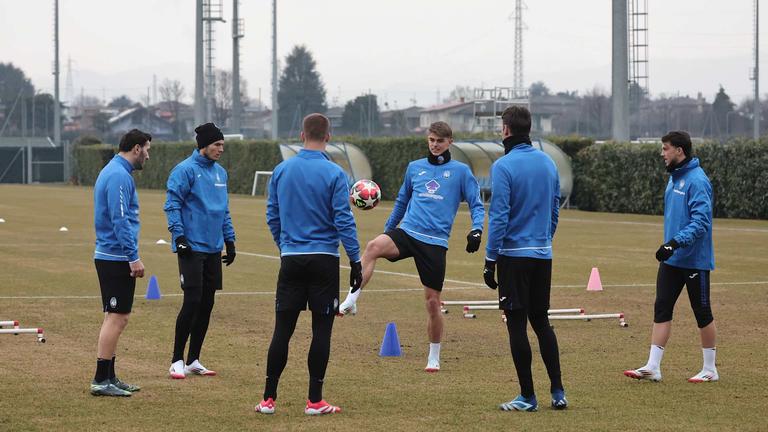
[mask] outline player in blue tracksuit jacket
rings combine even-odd
[[[484,277],[486,284],[494,290],[498,287],[499,307],[505,314],[511,350],[521,390],[518,397],[499,406],[503,410],[536,411],[537,405],[531,371],[531,350],[527,334],[528,320],[538,339],[540,351],[550,379],[553,409],[563,409],[568,406],[561,378],[558,344],[555,333],[549,324],[548,315],[550,300],[552,261],[552,241],[558,223],[560,195],[559,177],[555,163],[546,153],[532,147],[530,137],[531,115],[527,108],[520,106],[510,106],[502,115],[505,155],[497,160],[491,167],[491,196]],[[494,278],[498,266],[498,284]]]
[[[207,123],[195,128],[197,149],[171,171],[167,183],[167,198],[164,208],[172,238],[172,250],[177,253],[181,286],[185,297],[176,321],[173,355],[169,372],[173,379],[183,379],[187,373],[214,377],[215,372],[204,367],[199,361],[200,353],[208,328],[216,290],[222,289],[222,261],[228,266],[236,259],[235,236],[228,205],[227,171],[217,163],[224,151],[224,138],[221,130],[212,123]],[[183,353],[188,339],[189,349],[185,365]],[[226,244],[226,254],[222,258],[221,251]]]
[[[94,260],[100,286],[104,318],[99,335],[96,373],[90,389],[91,394],[97,396],[128,396],[139,390],[138,386],[124,383],[115,376],[115,356],[118,340],[126,326],[132,309],[135,290],[135,278],[144,276],[144,266],[138,254],[138,241],[140,224],[138,197],[132,175],[132,170],[141,170],[149,157],[152,136],[134,128],[121,138],[118,154],[101,170],[94,186],[94,221],[96,236]]]
[[[688,132],[672,131],[662,138],[662,156],[670,176],[665,193],[664,220],[664,241],[655,254],[660,264],[658,272],[652,338],[648,362],[642,368],[624,371],[625,376],[637,379],[661,380],[660,364],[669,338],[674,307],[684,285],[700,331],[703,359],[703,366],[700,372],[689,379],[690,382],[712,382],[720,379],[715,365],[716,349],[716,328],[711,309],[709,272],[715,269],[712,234],[713,204],[712,187],[697,158],[692,158],[692,144]]]
[[[411,162],[408,166],[391,214],[385,225],[385,232],[367,244],[362,260],[363,266],[363,281],[360,288],[365,286],[372,276],[377,258],[383,257],[392,262],[413,257],[424,289],[428,318],[428,332],[430,347],[426,372],[438,372],[440,367],[439,361],[443,326],[440,297],[445,275],[448,241],[456,214],[462,201],[466,201],[470,208],[472,227],[467,237],[466,252],[473,253],[479,249],[485,213],[479,193],[478,183],[467,165],[451,159],[449,148],[453,140],[451,127],[446,122],[436,122],[430,126],[427,139],[429,152],[429,157]],[[341,313],[356,314],[356,302],[360,291],[351,289],[340,309]]]
[[[274,169],[269,183],[266,221],[281,255],[281,263],[277,283],[275,306],[275,326],[267,357],[266,380],[263,400],[254,408],[258,413],[274,414],[279,379],[287,362],[288,346],[300,313],[309,306],[312,316],[312,340],[308,354],[309,386],[306,414],[315,415],[339,412],[341,408],[326,403],[322,397],[322,388],[329,358],[332,327],[339,303],[339,241],[343,244],[351,264],[350,285],[358,287],[362,277],[356,226],[350,207],[347,177],[341,167],[331,161],[324,152],[330,137],[330,122],[326,116],[315,113],[304,117],[301,138],[305,146],[296,156],[281,163]]]

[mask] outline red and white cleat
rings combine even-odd
[[[197,360],[184,367],[185,374],[193,374],[205,376],[216,376],[217,372],[206,368]]]
[[[321,415],[339,413],[341,412],[341,408],[337,406],[330,405],[324,400],[318,401],[320,402],[313,403],[308,400],[304,411],[306,415]]]
[[[183,360],[179,360],[173,363],[172,363],[169,369],[169,374],[172,379],[185,379],[185,369]]]
[[[439,361],[429,360],[428,359],[428,363],[424,370],[426,372],[430,373],[434,373],[439,372],[440,368],[440,364]]]
[[[634,379],[643,380],[649,380],[655,382],[661,381],[662,378],[660,370],[654,370],[643,367],[638,369],[632,370],[626,370],[622,373],[626,376]]]
[[[263,400],[258,404],[254,407],[255,412],[265,414],[274,414],[275,410],[275,401],[271,397],[266,400]]]
[[[696,375],[688,379],[688,382],[695,383],[711,382],[715,382],[719,380],[719,375],[717,371],[703,370]]]

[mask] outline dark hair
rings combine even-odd
[[[120,141],[119,146],[119,151],[124,152],[128,152],[132,150],[136,145],[143,147],[147,142],[151,142],[152,136],[148,133],[146,133],[138,129],[132,129],[123,136]]]
[[[509,128],[511,135],[529,135],[531,130],[531,113],[525,106],[513,105],[505,109],[502,115],[502,119],[503,125],[505,125]]]
[[[433,123],[429,126],[428,132],[436,135],[441,138],[452,138],[452,130],[450,126],[446,122],[442,121],[438,121]]]
[[[691,156],[692,150],[692,144],[691,139],[689,133],[682,131],[670,131],[665,135],[661,138],[662,143],[668,143],[676,147],[682,148],[683,151],[686,157]]]
[[[313,113],[306,116],[303,120],[303,131],[306,139],[315,141],[318,140],[324,140],[328,134],[330,129],[330,121],[325,115],[317,113]]]

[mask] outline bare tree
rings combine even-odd
[[[214,105],[214,117],[213,121],[220,126],[226,126],[232,113],[232,107],[233,103],[232,94],[232,75],[230,71],[222,70],[216,70],[215,74],[216,78],[216,85]],[[247,89],[247,81],[241,77],[240,82],[240,94],[241,106],[245,107],[249,105],[249,101]]]
[[[165,79],[159,89],[162,101],[173,114],[173,125],[178,139],[182,140],[182,125],[179,118],[180,112],[180,100],[184,97],[185,89],[179,80],[173,80]]]

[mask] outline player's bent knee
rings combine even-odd
[[[667,305],[666,303],[657,301],[654,307],[654,323],[662,323],[672,321],[673,315],[673,305],[671,306]]]
[[[698,328],[701,329],[711,324],[714,320],[711,310],[710,306],[701,306],[694,309],[694,313]]]

